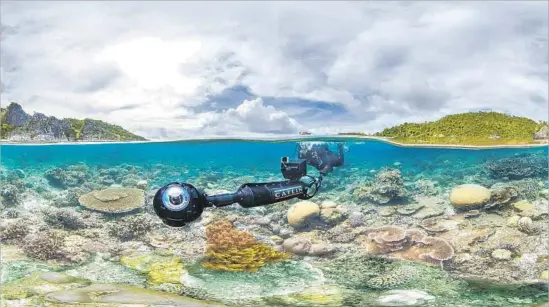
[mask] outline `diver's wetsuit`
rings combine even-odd
[[[338,152],[336,153],[330,151],[327,144],[317,144],[313,145],[310,149],[304,151],[300,151],[300,158],[307,160],[309,164],[318,169],[320,173],[324,175],[332,171],[334,167],[338,167],[344,165],[344,147],[342,143],[338,143]]]

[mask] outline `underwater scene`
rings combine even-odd
[[[354,138],[304,139],[279,141],[228,140],[126,143],[32,145],[2,145],[1,150],[1,195],[2,199],[1,250],[1,306],[382,306],[546,306],[549,255],[548,218],[548,147],[482,149],[400,147],[379,141]],[[209,195],[234,193],[242,184],[285,181],[281,169],[281,156],[299,160],[299,148],[325,143],[334,152],[343,149],[344,161],[326,172],[316,194],[310,199],[295,198],[267,205],[248,208],[235,204],[217,208],[207,207],[197,219],[180,227],[169,227],[156,213],[153,205],[157,191],[171,182],[188,183]],[[318,178],[319,168],[308,165],[307,174]]]

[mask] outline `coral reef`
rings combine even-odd
[[[264,265],[261,269],[253,273],[244,271],[242,272],[211,270],[207,269],[200,265],[187,265],[188,274],[183,275],[185,287],[183,293],[193,292],[207,298],[214,299],[218,299],[236,306],[261,306],[261,304],[244,304],[240,301],[244,298],[253,299],[251,298],[271,297],[277,295],[286,295],[303,292],[305,289],[323,284],[325,279],[321,271],[304,261],[299,261],[287,260]]]
[[[465,283],[457,280],[452,279],[448,273],[435,267],[421,263],[405,261],[399,261],[374,255],[366,255],[352,254],[350,255],[342,255],[324,262],[321,268],[325,275],[328,282],[334,282],[340,285],[353,289],[362,289],[366,288],[370,290],[393,289],[416,289],[426,291],[436,295],[443,295],[455,298],[463,288]],[[359,304],[354,306],[364,306]]]
[[[534,226],[531,218],[529,217],[522,217],[518,219],[517,224],[517,229],[521,231],[528,234],[533,234],[537,232],[537,230],[535,226]]]
[[[47,231],[30,234],[24,238],[23,249],[26,255],[30,256],[29,257],[41,260],[48,260],[57,258],[61,256],[61,250],[64,245],[65,234],[61,232],[53,230],[45,230]]]
[[[233,306],[368,306],[382,301],[386,304],[411,302],[445,306],[513,306],[539,303],[547,294],[547,254],[549,181],[536,170],[501,164],[523,159],[533,167],[547,148],[532,148],[473,152],[425,150],[426,155],[395,156],[382,154],[376,159],[350,159],[352,166],[340,168],[325,178],[321,192],[312,201],[290,200],[263,207],[243,209],[237,205],[219,209],[207,208],[200,219],[181,228],[164,227],[152,208],[153,193],[166,182],[186,180],[210,193],[230,192],[241,183],[279,180],[280,174],[258,168],[251,174],[247,168],[220,167],[216,164],[199,166],[186,159],[163,164],[145,160],[130,164],[115,165],[111,160],[99,161],[66,158],[90,162],[66,166],[32,159],[20,165],[10,160],[0,168],[3,220],[0,226],[2,249],[2,285],[6,284],[13,295],[6,306],[108,305],[102,292],[95,297],[86,289],[80,292],[58,285],[48,294],[53,281],[68,281],[63,275],[47,274],[37,288],[28,277],[36,272],[56,271],[87,280],[80,288],[92,283],[92,289],[119,291],[112,294],[121,300],[138,292],[117,288],[119,284],[189,296],[203,300],[214,299]],[[128,201],[131,196],[123,189],[132,189],[140,195],[133,212],[124,213],[116,203]],[[87,194],[94,202],[108,209],[87,208],[78,200]],[[17,294],[12,286],[21,280],[31,285]],[[496,287],[515,287],[522,290],[497,292]],[[143,295],[159,303],[156,291],[153,296]],[[498,164],[489,175],[487,165]],[[420,298],[428,295],[436,297],[435,301]]]
[[[533,201],[537,199],[542,196],[541,193],[543,186],[538,183],[540,182],[531,178],[526,178],[519,180],[510,182],[509,184],[517,188],[519,193],[520,198],[528,200]],[[543,196],[543,198],[547,199],[547,196]]]
[[[18,188],[14,185],[12,184],[6,184],[1,188],[0,195],[2,198],[2,205],[6,206],[7,207],[14,207],[20,204],[20,192]]]
[[[143,254],[141,255],[121,257],[120,262],[126,267],[137,270],[142,273],[147,274],[147,280],[150,285],[159,285],[167,283],[174,284],[181,284],[181,276],[185,273],[184,266],[178,258],[168,257],[151,254]]]
[[[372,201],[379,204],[386,204],[395,201],[401,200],[408,195],[399,169],[384,168],[377,174],[371,186],[362,186],[355,190],[353,193],[357,199],[364,199]]]
[[[296,255],[301,255],[318,256],[322,256],[330,254],[334,252],[334,247],[328,243],[324,242],[316,242],[314,243],[309,239],[301,237],[295,237],[293,238],[289,238],[283,241],[282,246],[283,251],[292,253]]]
[[[30,227],[28,221],[21,219],[6,221],[0,226],[0,240],[3,242],[17,242],[24,238],[30,231]]]
[[[382,226],[384,227],[364,229],[364,231],[367,235],[367,240],[365,240],[365,247],[368,253],[380,255],[383,254],[392,257],[414,261],[418,261],[442,266],[443,262],[451,259],[454,255],[454,249],[447,241],[441,238],[428,236],[420,230],[416,229],[406,230],[396,226]]]
[[[89,209],[105,213],[126,213],[138,209],[144,205],[144,199],[143,190],[134,188],[110,188],[103,190],[90,192],[79,197],[79,203],[83,206]]]
[[[49,225],[55,228],[70,229],[75,229],[84,228],[87,226],[84,220],[74,211],[70,209],[64,208],[49,208],[42,211],[44,217],[44,221]]]
[[[352,212],[349,216],[349,225],[352,227],[359,227],[363,225],[364,223],[364,214],[361,212]]]
[[[310,219],[315,217],[319,215],[320,211],[320,207],[313,202],[305,200],[298,202],[291,207],[290,208],[287,213],[287,217],[288,223],[291,227],[297,228],[305,226]]]
[[[270,247],[257,241],[253,235],[247,232],[236,230],[231,222],[225,220],[212,223],[206,227],[206,233],[207,241],[208,245],[206,251],[207,258],[201,263],[203,267],[213,270],[238,271],[244,271],[255,272],[265,264],[282,260],[288,259],[289,255],[281,253]]]
[[[505,178],[513,180],[531,177],[542,176],[546,177],[548,172],[548,159],[547,155],[537,154],[526,154],[518,156],[489,161],[485,163],[484,167],[490,176],[497,179],[503,179]]]
[[[85,249],[85,245],[87,244],[88,240],[80,236],[76,235],[69,235],[64,238],[63,246],[61,247],[59,251],[63,258],[69,262],[74,263],[83,263],[87,261],[90,255]]]
[[[121,218],[113,223],[108,224],[108,230],[109,234],[120,239],[120,240],[127,241],[146,235],[157,223],[150,215],[146,214],[141,214],[137,215],[126,216]]]
[[[79,187],[73,187],[62,191],[59,195],[52,200],[52,205],[58,207],[72,207],[80,205],[78,201],[79,197],[91,191],[87,188]]]
[[[476,184],[463,184],[453,188],[450,194],[450,201],[454,208],[461,210],[465,210],[476,209],[486,204],[490,200],[491,194],[490,190],[480,185]]]
[[[513,201],[518,197],[519,193],[518,189],[513,186],[502,184],[496,184],[491,187],[491,194],[490,199],[488,203],[485,207],[487,209],[507,204]]]
[[[86,168],[75,166],[76,167],[65,169],[59,168],[55,168],[48,170],[44,173],[44,176],[53,187],[60,188],[75,187],[81,185],[85,182],[87,178],[86,173]]]

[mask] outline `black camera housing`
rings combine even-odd
[[[281,171],[284,178],[293,181],[298,181],[303,177],[307,175],[307,160],[290,161],[289,157],[281,157]]]

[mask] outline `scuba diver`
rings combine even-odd
[[[338,153],[330,151],[329,147],[327,143],[298,143],[298,155],[299,159],[304,159],[312,166],[318,169],[322,175],[332,172],[334,167],[341,167],[344,163],[344,143],[338,143]]]
[[[287,157],[281,157],[281,170],[283,177],[287,180],[262,183],[247,183],[242,185],[233,193],[210,195],[188,183],[173,182],[159,189],[155,195],[153,202],[153,206],[156,213],[167,226],[180,227],[199,218],[205,207],[220,207],[227,206],[237,203],[244,208],[248,208],[267,205],[295,198],[306,200],[312,198],[319,190],[324,176],[332,171],[334,167],[342,166],[344,162],[344,144],[338,144],[338,153],[329,150],[328,143],[301,143],[297,145],[298,155],[298,161],[292,161]],[[319,171],[320,175],[316,178],[307,174],[307,167],[308,163]]]

